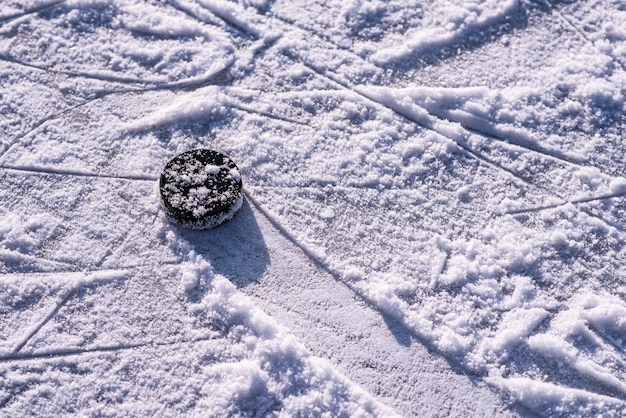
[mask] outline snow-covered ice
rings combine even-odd
[[[626,408],[626,221],[626,165],[624,161],[626,115],[626,3],[622,0],[439,0],[435,1],[135,0],[3,0],[0,13],[0,415],[393,416],[621,416]],[[233,220],[213,231],[192,231],[170,225],[159,202],[158,176],[171,157],[194,148],[213,148],[232,157],[241,171],[246,199]]]

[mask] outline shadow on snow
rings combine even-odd
[[[178,233],[193,246],[196,252],[206,258],[214,268],[215,272],[226,277],[238,287],[243,287],[261,279],[270,263],[269,253],[264,239],[250,206],[245,199],[242,207],[235,215],[233,219],[214,229],[198,231],[180,228]]]

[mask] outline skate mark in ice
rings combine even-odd
[[[241,7],[238,4],[229,2],[212,2],[208,0],[195,0],[198,4],[220,19],[229,26],[244,34],[252,39],[262,39],[266,37],[267,29],[262,26],[266,26],[265,22],[262,22],[259,15]]]
[[[21,276],[30,278],[40,276],[43,278],[53,276],[58,277],[62,275],[75,275],[87,271],[91,273],[119,271],[125,271],[142,270],[148,268],[156,268],[160,266],[177,266],[181,261],[177,259],[167,259],[159,260],[158,263],[153,262],[145,263],[121,265],[109,267],[105,267],[87,270],[87,266],[83,266],[67,262],[45,259],[43,260],[55,263],[55,267],[66,266],[73,268],[72,270],[53,270],[21,272],[0,272],[0,284],[3,279]],[[38,255],[37,257],[33,257],[33,259],[42,259]]]
[[[531,410],[537,417],[556,416],[565,416],[562,411],[554,411],[555,405],[565,411],[577,404],[585,404],[609,406],[617,411],[626,407],[626,402],[619,398],[604,395],[582,389],[578,389],[526,377],[498,377],[496,378],[487,378],[488,383],[501,390],[510,393],[515,401]],[[568,406],[563,405],[563,399],[568,400]],[[587,416],[583,411],[575,416]]]
[[[362,60],[364,59],[350,48],[340,44],[324,33],[319,31],[315,28],[304,25],[293,20],[280,15],[274,11],[272,11],[266,15],[293,28],[296,28],[302,31],[317,37],[323,41],[342,51],[347,52],[355,58],[359,58],[357,59]]]
[[[259,108],[250,105],[250,96],[259,92],[220,86],[208,86],[201,89],[189,91],[179,97],[166,106],[161,107],[153,113],[128,122],[122,126],[121,131],[127,133],[138,133],[147,132],[183,122],[196,121],[201,118],[222,116],[224,112],[233,109],[250,114],[257,114],[264,117],[289,124],[297,124],[303,126],[310,126],[308,124],[286,116],[277,115],[269,110]]]
[[[72,78],[80,78],[111,83],[111,84],[134,85],[138,86],[130,89],[113,90],[104,94],[114,94],[134,92],[187,89],[211,84],[225,74],[232,65],[234,61],[233,56],[223,62],[219,62],[211,66],[205,73],[198,76],[185,78],[177,81],[165,82],[154,80],[139,79],[130,77],[123,77],[107,74],[102,74],[76,71],[56,70],[52,68],[26,62],[15,59],[6,55],[0,55],[0,59],[9,63],[27,67],[56,75],[66,76]]]
[[[175,9],[180,11],[199,22],[214,25],[222,24],[233,29],[237,33],[244,34],[246,38],[258,41],[249,46],[247,51],[239,52],[235,52],[235,61],[248,61],[246,62],[241,62],[239,66],[251,66],[254,60],[281,38],[281,34],[265,30],[249,24],[240,16],[255,17],[261,17],[246,10],[241,9],[238,5],[231,3],[212,4],[205,1],[181,4],[184,0],[173,0],[171,6]]]
[[[595,213],[589,208],[585,207],[580,207],[577,209],[591,218],[595,218],[602,222],[606,225],[613,228],[621,234],[623,235],[626,231],[624,228],[624,226],[613,220],[607,219],[607,215],[605,213],[601,214]]]
[[[13,354],[19,353],[26,344],[52,319],[56,316],[59,311],[76,293],[81,287],[93,285],[97,285],[102,283],[121,280],[129,276],[129,270],[102,270],[79,274],[80,278],[75,278],[75,274],[67,277],[74,277],[74,279],[69,278],[69,284],[60,284],[66,288],[61,293],[54,305],[47,315],[28,329],[17,342],[12,349]],[[41,277],[50,277],[50,273],[46,275],[38,275]]]
[[[307,123],[286,117],[278,115],[273,114],[264,110],[260,110],[242,103],[231,102],[230,106],[243,112],[251,114],[255,114],[278,121],[287,123],[291,124],[295,124],[305,126],[310,126]]]
[[[360,184],[342,183],[327,181],[313,180],[306,183],[282,183],[279,185],[251,185],[252,188],[261,189],[267,189],[286,190],[290,189],[301,190],[313,190],[318,191],[322,189],[329,188],[336,191],[349,190],[372,190],[381,192],[388,191],[392,191],[402,193],[420,195],[415,190],[404,187],[382,186],[367,184]]]
[[[458,89],[420,87],[398,90],[387,88],[369,88],[366,94],[364,87],[356,86],[354,88],[361,89],[368,98],[393,110],[411,120],[417,116],[420,120],[425,120],[424,125],[436,127],[438,122],[450,123],[441,127],[446,131],[435,130],[441,134],[456,142],[464,142],[466,136],[457,134],[463,131],[505,144],[516,146],[525,150],[533,152],[544,158],[554,159],[576,167],[589,167],[583,164],[584,159],[575,155],[569,155],[557,149],[552,149],[542,146],[534,136],[524,130],[488,119],[465,110],[459,109],[463,104],[471,101],[465,95],[481,97],[486,97],[490,91],[481,87],[476,88]],[[406,105],[405,98],[409,98],[411,103]],[[437,119],[434,121],[430,120],[429,115]]]
[[[121,175],[102,173],[97,173],[59,168],[52,167],[24,166],[16,166],[0,165],[0,168],[8,171],[14,171],[36,175],[55,175],[62,176],[85,177],[94,178],[113,179],[133,181],[148,181],[150,182],[158,180],[158,176],[144,175]]]
[[[313,36],[337,49],[348,53],[354,58],[379,70],[386,66],[364,58],[350,48],[340,44],[324,33],[314,28],[295,21],[282,15],[271,9],[262,14],[252,12],[248,9],[244,9],[233,3],[215,5],[205,0],[196,0],[197,3],[237,31],[253,39],[262,39],[268,32],[267,27],[282,27],[286,31],[290,30],[300,32],[309,36]],[[505,21],[510,14],[518,9],[517,0],[507,0],[504,10],[484,18],[465,27],[466,31],[460,35],[481,29],[483,25],[490,26],[495,23]],[[440,44],[439,48],[463,38],[463,35]],[[189,13],[194,17],[202,20],[196,13]],[[390,49],[399,49],[395,47]]]
[[[20,144],[25,139],[37,132],[41,128],[47,126],[49,122],[59,119],[67,113],[95,102],[109,95],[133,92],[137,91],[140,92],[146,90],[122,90],[124,91],[114,90],[116,91],[103,92],[97,97],[85,101],[76,105],[66,108],[61,111],[48,116],[36,122],[24,133],[17,136],[6,143],[0,151],[0,162],[12,148]]]
[[[65,114],[73,110],[80,108],[100,99],[100,97],[91,99],[79,104],[70,107],[46,117],[34,123],[30,129],[24,133],[17,136],[13,139],[9,141],[6,145],[0,152],[0,161],[12,148],[20,143],[24,139],[35,132],[40,128],[46,125],[47,123],[60,118]]]
[[[66,70],[57,70],[53,68],[28,62],[6,55],[0,55],[0,60],[10,63],[38,70],[55,75],[62,75],[72,77],[115,83],[149,85],[151,82],[131,77],[118,76],[110,74],[99,74],[95,72],[70,71]]]
[[[238,5],[234,3],[221,2],[217,3],[200,0],[196,2],[197,9],[192,11],[192,7],[188,5],[181,5],[180,2],[175,2],[174,8],[182,11],[193,18],[201,22],[207,22],[207,15],[200,16],[202,11],[207,11],[221,22],[247,38],[256,42],[252,43],[247,51],[234,53],[234,59],[239,62],[239,67],[251,67],[254,61],[273,45],[282,37],[281,33],[273,31],[267,28],[266,18],[242,8]],[[210,23],[215,23],[211,19]]]
[[[280,224],[280,222],[265,209],[248,190],[248,189],[244,187],[244,194],[248,200],[252,203],[257,210],[265,216],[272,225],[284,236],[301,250],[310,259],[318,266],[335,278],[341,277],[341,273],[327,264],[324,257],[308,247],[305,243],[301,242],[287,229]],[[349,284],[345,284],[352,289]],[[343,283],[343,280],[338,280]]]
[[[591,44],[593,42],[587,35],[587,34],[576,25],[574,23],[571,19],[563,14],[559,9],[554,6],[550,0],[527,0],[533,3],[542,6],[548,9],[548,13],[552,15],[556,15],[565,22],[567,26],[568,26],[582,38],[582,39]]]
[[[218,25],[224,21],[216,17],[216,15],[210,12],[195,1],[193,0],[171,0],[169,5],[175,9],[183,13],[189,17],[199,22],[203,23],[207,23],[213,25]]]
[[[112,95],[133,94],[142,93],[151,91],[170,90],[174,91],[205,86],[205,85],[217,80],[221,76],[229,69],[232,64],[233,60],[230,60],[227,66],[212,73],[208,79],[201,79],[196,82],[188,81],[184,81],[149,87],[141,88],[137,87],[106,90],[99,90],[92,93],[96,97],[89,98],[82,102],[59,111],[41,119],[36,122],[25,132],[15,137],[6,144],[0,152],[0,160],[15,146],[19,144],[24,139],[36,132],[40,128],[47,126],[49,122],[59,119],[69,112],[79,109]],[[93,95],[90,91],[89,95]]]
[[[579,295],[573,297],[568,307],[558,312],[552,320],[549,329],[531,336],[528,340],[528,348],[540,356],[558,361],[560,365],[558,369],[569,369],[578,376],[589,381],[586,388],[589,392],[616,397],[623,400],[626,396],[626,383],[624,383],[626,360],[624,354],[626,306],[623,300],[613,295],[603,295],[582,290]],[[560,373],[551,373],[556,380],[564,380]],[[580,385],[578,383],[565,381],[575,387]]]
[[[544,148],[538,144],[527,143],[520,141],[516,141],[512,136],[503,135],[499,133],[495,134],[488,129],[478,129],[466,123],[460,123],[468,132],[477,134],[487,139],[498,141],[502,146],[521,149],[543,155],[544,157],[566,163],[566,164],[578,167],[591,167],[583,163],[582,159],[567,155],[557,150],[549,150]]]
[[[45,2],[39,5],[35,5],[29,9],[11,14],[4,15],[0,15],[0,27],[5,23],[18,18],[23,17],[40,12],[65,2],[68,0],[52,0],[54,1]]]
[[[363,58],[348,48],[340,46],[323,33],[310,28],[306,28],[294,22],[273,13],[265,14],[262,15],[244,10],[232,3],[226,4],[213,5],[209,2],[205,0],[196,0],[200,5],[234,29],[252,39],[262,41],[268,48],[274,42],[285,35],[280,33],[276,33],[267,27],[282,26],[278,23],[286,24],[290,30],[295,29],[317,37],[326,42],[331,44],[339,49],[349,53],[354,57],[364,62]],[[245,16],[248,20],[247,22],[242,16]]]
[[[509,214],[514,214],[530,213],[539,212],[545,210],[553,209],[564,205],[571,204],[575,205],[585,203],[604,200],[622,197],[626,196],[626,191],[615,191],[617,192],[610,193],[594,196],[590,196],[573,199],[559,203],[541,206],[526,208],[514,209],[505,211],[502,215]],[[589,216],[598,217],[597,215],[591,214]]]
[[[475,159],[488,167],[504,172],[508,176],[512,177],[515,181],[523,183],[545,191],[550,191],[543,186],[534,183],[486,156],[482,153],[472,148],[467,142],[468,132],[457,123],[440,119],[436,115],[432,115],[422,108],[418,108],[418,113],[408,112],[398,106],[394,106],[367,93],[366,89],[359,86],[355,86],[330,71],[316,68],[315,64],[309,63],[292,54],[288,54],[315,73],[321,77],[346,90],[349,91],[375,105],[392,111],[406,120],[410,122],[439,134],[444,137],[453,141],[464,154]],[[458,128],[462,128],[460,132]]]
[[[140,236],[145,236],[148,234],[148,230],[154,230],[156,222],[159,217],[159,212],[156,211],[150,222],[146,222],[141,228],[140,232],[137,232],[133,229],[129,230],[123,237],[119,243],[112,243],[100,259],[94,263],[94,267],[102,268],[105,262],[112,257],[115,258],[119,253],[125,249],[125,244]],[[135,269],[138,267],[132,267],[112,266],[109,268],[122,269]],[[172,264],[166,260],[162,260],[159,265],[167,265]],[[117,248],[114,250],[111,248],[114,244]]]
[[[46,273],[55,271],[68,273],[77,271],[80,267],[72,263],[61,260],[52,259],[39,255],[36,256],[0,249],[0,258],[14,262],[17,261],[23,261],[39,268],[42,273]],[[68,270],[57,270],[65,267]],[[1,274],[15,274],[6,272]]]
[[[99,345],[81,348],[62,348],[44,351],[40,351],[33,353],[14,353],[0,357],[0,363],[25,361],[47,359],[53,360],[60,357],[77,356],[88,354],[93,354],[115,352],[145,347],[154,347],[173,346],[183,344],[192,344],[200,342],[209,341],[215,339],[215,336],[211,335],[209,336],[202,336],[190,339],[185,339],[166,341],[156,341],[152,340],[141,342],[125,344]]]
[[[570,155],[558,149],[542,146],[532,134],[520,128],[491,119],[472,111],[463,108],[474,100],[488,100],[494,93],[490,89],[481,87],[475,88],[438,88],[414,87],[395,91],[391,89],[381,88],[373,89],[381,95],[393,96],[395,92],[404,93],[409,97],[419,106],[438,118],[459,124],[468,131],[477,133],[486,138],[498,140],[542,155],[548,158],[557,160],[580,167],[586,160],[578,155]]]
[[[133,260],[140,254],[155,254],[160,251],[164,242],[159,233],[161,225],[156,221],[161,214],[157,197],[154,193],[157,185],[156,176],[148,180],[132,178],[104,177],[72,176],[42,172],[28,173],[0,169],[6,189],[13,190],[15,185],[20,188],[21,194],[10,199],[15,203],[14,213],[9,212],[7,218],[11,227],[0,232],[0,246],[6,245],[6,249],[0,250],[3,255],[0,259],[0,271],[19,272],[61,270],[75,271],[82,269],[93,270],[101,262],[109,268],[117,268],[121,265],[138,264],[141,260]],[[68,201],[44,194],[50,187],[75,192],[72,200]],[[64,263],[43,262],[45,258],[60,259]],[[117,224],[117,228],[102,230],[102,225]],[[14,238],[22,235],[29,237],[24,242]],[[162,261],[172,260],[167,254]],[[111,256],[117,257],[114,262],[107,258]],[[109,196],[103,202],[102,196]]]
[[[589,322],[584,324],[589,328],[590,332],[598,334],[604,341],[607,344],[611,345],[612,349],[608,350],[618,355],[624,355],[626,348],[626,339],[618,339],[618,337],[609,335],[602,327]],[[624,359],[618,359],[618,361],[622,367],[626,366],[624,363]],[[604,348],[607,349],[606,345]]]
[[[529,0],[531,1],[544,6],[548,8],[551,14],[555,14],[561,19],[589,45],[594,45],[595,41],[587,35],[584,30],[579,27],[576,23],[574,19],[569,17],[562,12],[559,8],[555,6],[551,0]],[[612,54],[612,59],[618,63],[621,67],[623,71],[626,71],[626,62],[622,61],[616,56]]]
[[[44,326],[53,318],[57,315],[58,311],[65,305],[74,294],[76,290],[72,289],[62,296],[60,300],[56,303],[54,307],[42,320],[29,330],[27,332],[17,344],[13,347],[13,353],[17,353],[27,344],[29,340],[37,334],[41,329]]]
[[[334,184],[324,183],[317,185],[313,184],[301,185],[260,186],[250,185],[246,187],[246,194],[252,202],[256,202],[255,207],[268,218],[272,217],[268,212],[261,209],[262,205],[254,196],[254,190],[286,190],[290,189],[302,191],[307,189],[312,191],[331,190],[336,193],[347,191],[361,191],[368,190],[377,191],[381,195],[388,192],[392,192],[399,195],[416,197],[417,198],[422,198],[421,193],[409,188],[401,188],[387,187],[383,189],[375,186],[352,185]],[[441,235],[442,231],[437,229],[431,225],[425,223],[420,225],[420,229],[431,232],[435,236]],[[290,233],[284,227],[280,227],[285,230],[284,234]],[[442,267],[442,273],[445,267],[445,263]],[[314,251],[308,250],[312,253]]]

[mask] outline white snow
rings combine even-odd
[[[268,1],[264,0],[125,0],[7,1],[0,8],[0,415],[265,416],[621,416],[626,405],[626,287],[624,283],[625,244],[626,5],[623,1],[437,0]],[[230,156],[240,168],[230,174],[244,183],[245,198],[237,202],[238,214],[222,227],[200,233],[171,225],[159,203],[158,177],[171,157],[194,148],[213,148]]]
[[[153,129],[157,129],[178,122],[188,120],[193,120],[210,117],[224,112],[227,99],[219,88],[212,86],[197,90],[192,93],[185,94],[177,98],[171,103],[152,114],[131,122],[130,122],[122,129],[129,132],[134,132]]]

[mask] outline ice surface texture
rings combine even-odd
[[[620,416],[625,408],[626,236],[625,94],[626,90],[626,8],[624,1],[438,0],[296,1],[292,0],[8,1],[0,9],[0,323],[0,414],[15,416],[32,404],[41,415],[108,414],[119,409],[135,415],[194,415],[210,410],[221,415],[387,415],[386,403],[405,416],[469,415]],[[171,156],[199,148],[222,150],[236,161],[246,183],[240,223],[200,232],[172,227],[160,203],[158,180]],[[328,288],[328,300],[304,286]],[[80,395],[81,403],[71,402],[65,393]]]

